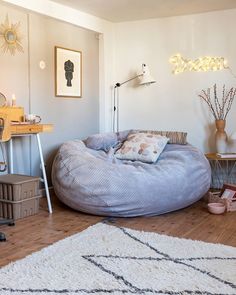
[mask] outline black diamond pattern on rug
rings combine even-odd
[[[120,227],[116,227],[120,233],[122,238],[123,235],[128,238],[126,246],[135,245],[142,247],[148,255],[139,256],[125,255],[111,255],[108,250],[106,255],[103,253],[94,255],[94,253],[80,256],[90,264],[95,269],[95,273],[100,272],[112,277],[113,280],[117,281],[120,288],[109,288],[109,282],[105,287],[90,289],[83,288],[79,289],[55,289],[48,288],[42,289],[37,289],[30,288],[28,289],[0,288],[0,295],[21,294],[21,295],[32,294],[36,295],[47,294],[66,294],[70,295],[79,294],[138,294],[187,295],[236,295],[236,262],[236,257],[203,257],[175,257],[160,247],[156,244],[152,246],[152,238],[148,242],[142,235],[140,239],[134,231]],[[220,262],[225,261],[224,269],[216,272],[210,265],[218,261]],[[224,274],[224,271],[231,271],[235,268],[235,280],[230,282]],[[191,285],[191,280],[198,276],[198,281],[197,286]],[[215,283],[220,286],[219,290],[215,290]],[[221,288],[227,291],[221,292]],[[183,272],[185,276],[183,279]]]
[[[201,267],[193,265],[195,261],[213,261],[218,260],[233,261],[235,266],[236,257],[207,257],[179,258],[177,259],[172,257],[166,253],[160,251],[148,243],[141,240],[131,233],[126,229],[120,227],[120,229],[125,235],[150,249],[155,253],[158,254],[158,258],[152,257],[118,256],[120,255],[85,255],[83,257],[101,270],[111,275],[116,279],[123,283],[128,289],[119,291],[123,293],[138,294],[172,294],[170,295],[181,294],[224,295],[236,295],[236,284],[218,276]],[[173,285],[176,285],[176,279],[178,279],[178,274],[173,284],[171,270],[174,269],[175,276],[179,269],[183,269],[183,267],[188,274],[188,280],[197,273],[200,279],[204,279],[204,276],[209,277],[214,285],[214,279],[223,286],[229,286],[229,293],[223,293],[219,291],[215,292],[207,291],[207,286],[201,290],[192,290],[183,288],[179,285],[179,290],[173,291]],[[162,289],[157,289],[149,283],[149,286],[140,286],[137,273],[145,274],[146,273],[145,282],[153,281],[156,283],[162,280],[166,280],[166,287]],[[168,274],[163,273],[163,277],[156,277],[148,272],[148,267],[152,268],[156,266],[158,268],[167,267],[170,271],[169,278],[167,278]],[[128,276],[122,275],[122,271],[127,263],[134,266]],[[109,268],[112,264],[112,270]],[[106,261],[110,261],[107,265]],[[126,261],[123,265],[122,261]],[[168,291],[168,283],[170,287]]]

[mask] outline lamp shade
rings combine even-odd
[[[113,128],[113,132],[118,132],[119,130],[119,88],[123,85],[129,82],[138,78],[140,79],[138,85],[149,85],[156,82],[152,76],[151,77],[148,67],[145,65],[147,64],[142,64],[142,72],[133,77],[130,78],[120,83],[116,83],[114,87],[113,106],[113,120],[112,124]]]
[[[145,65],[147,64],[143,64],[142,67],[142,73],[140,77],[140,80],[139,85],[149,85],[156,82],[156,81],[150,74],[149,68]]]

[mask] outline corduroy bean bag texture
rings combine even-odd
[[[97,135],[95,139],[91,137],[84,141],[78,140],[70,141],[63,144],[60,148],[54,160],[52,172],[52,179],[55,192],[59,199],[73,209],[97,215],[124,217],[129,217],[145,215],[151,216],[165,213],[183,208],[197,201],[208,191],[210,184],[211,176],[209,163],[203,154],[196,148],[188,144],[168,144],[165,148],[156,162],[152,164],[145,163],[138,161],[119,160],[114,155],[116,149],[112,148],[120,142],[124,141],[129,132]],[[94,143],[96,149],[92,148]],[[90,148],[85,145],[87,143]]]

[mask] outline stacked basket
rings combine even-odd
[[[0,176],[0,217],[14,219],[14,220],[26,217],[38,213],[39,207],[39,178],[25,175],[13,174],[8,174]]]

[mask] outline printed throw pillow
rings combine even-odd
[[[169,139],[167,137],[155,134],[147,133],[137,133],[135,134],[130,134],[127,139],[123,144],[121,148],[115,153],[115,157],[119,159],[125,160],[140,161],[147,163],[152,163],[156,162],[161,153],[165,147]]]

